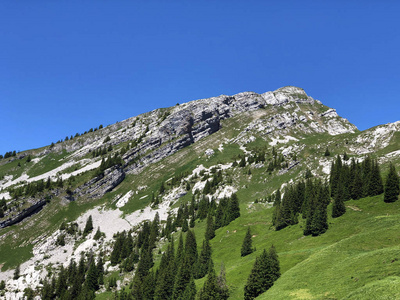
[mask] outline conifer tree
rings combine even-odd
[[[168,248],[161,261],[159,270],[157,277],[157,282],[155,290],[154,299],[161,300],[166,299],[170,299],[172,296],[175,280],[176,270],[176,266],[179,265],[175,262],[174,249],[174,244],[173,238]],[[183,239],[182,241],[182,250],[183,248]]]
[[[93,223],[91,214],[88,218],[86,223],[85,226],[83,233],[84,236],[91,232],[93,229]]]
[[[369,182],[369,196],[374,196],[382,194],[384,191],[380,169],[378,162],[376,160],[372,160],[372,165],[371,174]]]
[[[183,261],[185,255],[184,251],[184,247],[183,238],[182,232],[181,232],[179,237],[177,251],[176,257],[176,261],[177,265],[180,265]]]
[[[173,292],[173,299],[180,299],[183,295],[185,291],[186,287],[189,283],[192,275],[192,265],[190,264],[190,260],[187,258],[185,258],[183,263],[179,268],[175,281]]]
[[[271,272],[273,279],[273,281],[276,281],[280,276],[281,275],[280,270],[280,265],[279,258],[277,254],[276,249],[273,244],[271,246],[268,253],[269,255],[270,262]]]
[[[199,293],[199,300],[205,300],[218,299],[219,294],[219,290],[217,284],[216,276],[212,260],[210,260],[210,262],[209,271],[205,282],[202,288]]]
[[[155,280],[153,271],[150,271],[143,280],[142,287],[142,295],[143,299],[153,299],[155,290]]]
[[[198,279],[203,277],[207,274],[212,252],[210,244],[208,239],[203,239],[202,249],[196,265],[194,272],[195,279]]]
[[[207,219],[206,229],[205,236],[206,239],[209,240],[213,239],[215,236],[215,232],[214,221],[212,216],[209,212]]]
[[[279,189],[278,189],[275,194],[275,197],[273,205],[275,208],[273,213],[272,222],[273,226],[277,226],[278,221],[280,217],[281,201],[281,194]]]
[[[259,295],[263,293],[270,288],[273,284],[280,276],[280,270],[278,257],[276,253],[275,249],[272,245],[268,252],[264,249],[263,253],[258,257],[257,257],[253,267],[247,281],[244,291],[244,299],[247,300],[254,299]]]
[[[87,274],[85,281],[85,284],[90,291],[95,291],[99,288],[98,283],[98,271],[94,262],[94,258],[92,258],[91,261]]]
[[[104,266],[103,261],[101,256],[100,256],[97,263],[96,268],[97,268],[98,280],[98,284],[99,286],[104,285]]]
[[[248,229],[244,238],[241,249],[241,256],[243,257],[247,255],[252,253],[253,252],[252,243],[252,237],[250,229],[250,227],[248,227]]]
[[[187,259],[188,263],[190,266],[194,266],[196,264],[198,257],[197,245],[195,236],[193,231],[192,230],[188,230],[186,237],[185,246],[185,259]]]
[[[335,195],[332,208],[332,217],[334,218],[342,216],[346,211],[346,208],[344,204],[343,187],[343,185],[340,181],[339,183]]]
[[[236,194],[237,193],[233,193],[230,199],[229,204],[228,210],[229,212],[230,221],[232,221],[239,217],[240,217],[240,210],[238,198]]]
[[[180,300],[195,300],[196,294],[197,292],[196,287],[193,276],[191,276],[189,282],[186,286],[185,290],[181,298],[178,299]]]
[[[399,177],[396,171],[395,166],[391,163],[390,162],[389,172],[386,178],[386,180],[384,192],[384,202],[389,203],[397,201],[399,197],[400,192]]]
[[[352,187],[351,195],[352,199],[357,200],[363,197],[363,182],[362,178],[361,169],[358,164],[357,166],[356,164],[353,182]]]
[[[186,218],[185,220],[184,218],[182,226],[182,230],[183,232],[187,232],[189,228],[188,222]]]
[[[315,209],[312,218],[310,226],[310,231],[309,233],[313,236],[317,236],[322,234],[325,233],[328,228],[327,213],[327,209],[326,211],[328,200],[329,202],[329,191],[327,187],[325,187],[320,184],[317,207]]]

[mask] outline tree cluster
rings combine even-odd
[[[73,260],[71,260],[69,265],[66,269],[61,265],[59,272],[50,279],[45,279],[40,294],[41,299],[45,300],[54,299],[95,299],[95,293],[104,283],[104,274],[103,261],[101,255],[97,259],[97,263],[93,254],[90,254],[87,259],[83,254],[78,264]]]
[[[261,255],[257,257],[247,281],[244,290],[244,299],[247,300],[255,299],[255,298],[269,289],[280,276],[280,266],[278,256],[276,252],[275,247],[272,245],[268,252],[264,249]]]

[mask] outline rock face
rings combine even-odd
[[[273,108],[284,107],[272,117],[269,123],[263,126],[269,132],[276,130],[283,130],[297,126],[299,130],[307,133],[318,132],[327,132],[332,135],[356,131],[356,127],[338,116],[335,110],[329,109],[319,115],[312,111],[306,113],[300,110],[301,105],[311,105],[317,107],[324,108],[320,102],[307,95],[303,89],[297,87],[290,86],[262,94],[251,92],[245,92],[230,96],[225,95],[188,102],[171,108],[159,109],[117,123],[77,138],[54,145],[51,151],[60,151],[64,149],[73,153],[72,157],[81,157],[102,147],[107,147],[134,140],[135,144],[123,157],[126,163],[125,170],[129,173],[139,172],[145,165],[156,162],[201,139],[221,129],[221,121],[243,113],[256,111],[263,108],[267,110]],[[283,111],[291,106],[297,108],[295,113]],[[307,121],[310,126],[303,126]]]
[[[99,176],[89,181],[85,184],[74,191],[72,197],[86,197],[90,199],[100,198],[120,184],[125,178],[125,173],[122,168],[117,167],[113,167],[104,171],[104,176]]]
[[[35,213],[36,213],[41,210],[46,203],[47,203],[45,199],[40,199],[36,201],[35,200],[33,204],[32,205],[25,209],[24,209],[15,216],[4,221],[0,222],[0,228],[2,228],[13,225],[21,221]]]

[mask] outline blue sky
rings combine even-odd
[[[289,85],[301,86],[311,96],[334,108],[362,130],[377,125],[400,120],[399,84],[400,80],[400,27],[398,19],[400,1],[154,1],[1,1],[0,9],[0,154],[13,150],[23,150],[40,147],[98,126],[111,124],[147,111],[197,99],[246,91],[265,92]]]

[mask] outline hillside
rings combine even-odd
[[[279,188],[284,194],[285,188],[310,176],[315,179],[328,180],[332,164],[338,155],[362,162],[368,154],[379,163],[384,180],[390,162],[400,169],[400,122],[378,126],[361,132],[351,123],[337,115],[336,111],[307,95],[302,88],[285,87],[275,91],[258,94],[250,92],[193,101],[143,114],[106,127],[100,126],[46,147],[8,155],[0,161],[0,199],[4,198],[3,216],[0,220],[0,277],[7,285],[0,292],[7,299],[17,299],[29,294],[25,288],[30,288],[32,295],[40,296],[44,282],[60,272],[60,266],[68,267],[71,260],[79,261],[83,251],[89,262],[92,256],[104,259],[104,284],[95,294],[100,299],[113,299],[115,290],[128,289],[136,271],[124,271],[122,267],[111,263],[116,233],[130,230],[136,244],[146,220],[153,221],[158,214],[160,230],[153,249],[154,271],[160,266],[161,254],[167,251],[168,240],[175,239],[176,247],[184,223],[176,223],[185,208],[194,203],[199,206],[206,195],[215,206],[236,194],[240,204],[240,216],[217,229],[210,242],[215,270],[218,275],[221,263],[225,265],[230,299],[243,299],[243,291],[256,257],[273,244],[277,250],[281,267],[281,277],[259,299],[365,299],[365,295],[379,295],[380,299],[391,299],[399,293],[398,250],[400,242],[396,234],[399,202],[383,203],[383,195],[345,201],[346,213],[338,218],[331,218],[332,202],[328,206],[328,230],[320,236],[304,236],[303,231],[307,221],[299,216],[299,223],[276,231],[272,223],[274,208],[271,196]],[[207,221],[198,210],[184,222],[191,221],[200,254]],[[244,257],[239,254],[242,242],[249,225],[256,251]],[[84,228],[90,215],[94,230],[84,235]],[[195,280],[197,291],[203,286],[206,276]],[[170,221],[179,225],[163,236]],[[114,278],[118,279],[115,287],[107,288]],[[98,227],[104,235],[94,238]],[[17,265],[21,276],[14,276]]]

